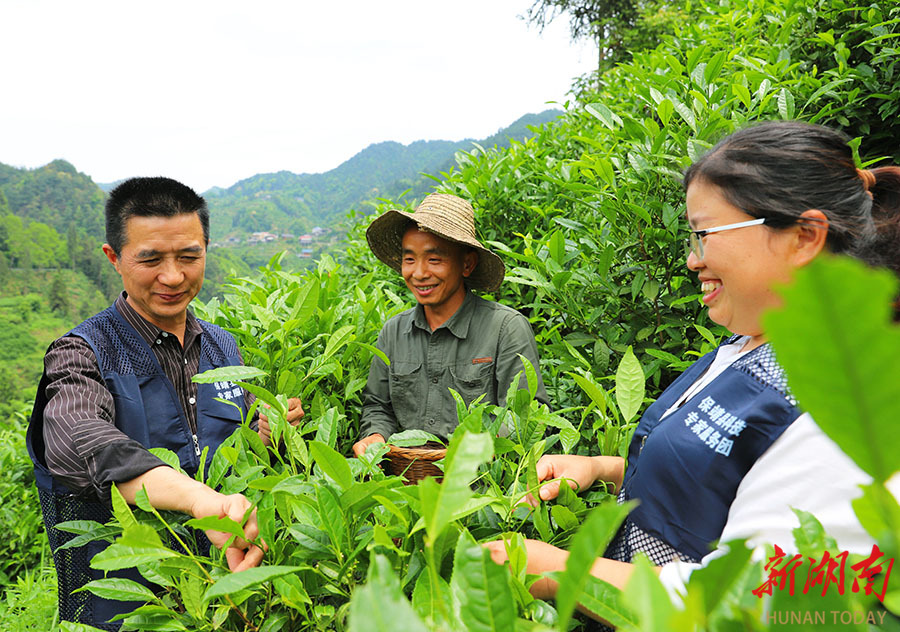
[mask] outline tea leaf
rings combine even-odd
[[[56,528],[62,531],[75,534],[89,534],[103,527],[104,525],[98,522],[91,520],[73,520],[57,523]]]
[[[634,562],[634,571],[624,591],[624,603],[631,611],[635,613],[640,621],[638,629],[649,632],[670,632],[672,628],[669,622],[669,618],[675,610],[667,593],[652,565],[643,554],[639,554]]]
[[[336,408],[330,407],[323,415],[318,418],[315,440],[324,444],[332,448],[336,446],[340,428],[340,420],[342,416]]]
[[[566,373],[575,380],[575,381],[589,397],[594,405],[601,413],[605,413],[607,409],[606,396],[605,392],[590,379],[580,374],[573,372]]]
[[[149,452],[177,471],[183,471],[180,464],[177,454],[170,450],[165,448],[150,448]]]
[[[137,525],[137,521],[134,516],[130,508],[116,485],[112,485],[110,490],[113,513],[116,519],[122,526],[123,530]]]
[[[390,367],[390,360],[386,354],[375,346],[367,343],[356,340],[354,340],[349,343],[365,349],[379,358],[383,362]]]
[[[106,578],[92,581],[79,588],[76,592],[86,590],[102,598],[123,601],[158,601],[156,595],[147,587],[132,580],[121,578]]]
[[[440,603],[451,603],[453,598],[450,586],[444,579],[439,577],[437,587],[433,584],[430,573],[424,572],[419,575],[412,596],[412,605],[416,612],[427,621],[432,623],[432,629],[439,626],[433,625],[441,621]]]
[[[333,333],[329,338],[322,356],[323,361],[331,357],[342,347],[351,341],[354,336],[353,332],[355,327],[351,325],[346,325]]]
[[[552,233],[547,243],[549,249],[550,255],[557,264],[564,265],[566,256],[565,237],[562,231],[557,230]]]
[[[834,540],[826,535],[825,531],[821,523],[811,513],[794,508],[791,509],[797,516],[801,525],[792,530],[797,551],[805,555],[816,555],[827,549],[835,549],[831,545],[835,544]]]
[[[560,528],[567,531],[576,528],[579,524],[576,515],[571,510],[564,506],[558,504],[551,506],[551,516]]]
[[[777,102],[779,113],[783,119],[790,120],[794,118],[794,108],[795,110],[794,98],[790,91],[786,88],[782,88],[779,93],[777,98]]]
[[[163,544],[157,532],[151,525],[144,523],[138,523],[124,531],[121,537],[117,542],[119,545],[139,548],[154,547],[162,549],[166,548]]]
[[[583,606],[617,628],[627,628],[631,626],[637,627],[638,620],[623,603],[622,591],[608,583],[593,576],[588,576],[585,586],[579,601]],[[551,574],[558,577],[559,573]]]
[[[400,447],[416,447],[425,445],[429,441],[443,444],[440,438],[426,431],[417,429],[410,429],[393,434],[388,438],[387,443]]]
[[[867,532],[874,538],[881,540],[900,524],[900,505],[897,500],[887,489],[883,484],[875,483],[862,487],[864,495],[852,501],[854,512]]]
[[[100,632],[100,629],[86,624],[76,623],[68,621],[61,621],[59,624],[59,628],[60,632]]]
[[[752,551],[743,540],[736,540],[728,543],[728,552],[721,556],[716,557],[703,567],[693,571],[690,577],[689,591],[695,591],[699,589],[702,593],[703,607],[705,612],[711,613],[723,602],[738,583],[747,567]]]
[[[196,375],[192,376],[192,382],[197,383],[212,383],[222,381],[228,381],[232,382],[245,381],[260,377],[265,377],[267,373],[255,367],[243,365],[237,365],[235,366],[229,366],[212,369]]]
[[[620,504],[609,503],[593,508],[581,528],[573,538],[570,546],[565,572],[560,575],[557,593],[557,610],[559,614],[559,629],[564,632],[586,583],[595,559],[603,552],[631,508],[631,503]]]
[[[497,631],[504,632],[515,628],[516,610],[510,583],[509,571],[504,567],[493,562],[489,551],[475,542],[464,532],[458,539],[451,582],[454,595],[459,603],[459,616],[467,631]]]
[[[282,600],[286,601],[290,605],[295,608],[299,608],[303,604],[311,604],[312,602],[299,577],[293,574],[276,577],[273,581],[273,585]]]
[[[221,517],[217,516],[207,516],[200,519],[192,519],[186,522],[187,525],[199,530],[208,530],[219,531],[230,534],[238,538],[244,538],[245,536],[242,526],[230,518],[226,516]]]
[[[607,128],[613,130],[622,125],[622,119],[614,113],[604,104],[598,102],[585,105],[585,109],[600,120]]]
[[[704,77],[707,83],[712,83],[719,75],[726,61],[726,51],[720,51],[714,55],[707,63],[704,73]]]
[[[102,540],[106,540],[112,542],[115,536],[121,534],[121,528],[113,526],[106,526],[95,523],[97,527],[91,529],[73,538],[67,542],[57,547],[57,550],[63,550],[71,548],[76,548],[93,541]],[[61,523],[56,527],[62,530],[62,526],[68,523]],[[94,522],[92,521],[71,521],[74,522]]]
[[[349,632],[426,632],[425,626],[401,591],[399,579],[395,575],[387,558],[378,554],[373,554],[366,584],[354,591],[349,604]]]
[[[419,483],[419,496],[422,506],[421,513],[429,539],[434,542],[449,523],[453,514],[463,509],[472,494],[470,484],[480,464],[491,458],[493,445],[490,435],[486,433],[474,434],[464,433],[460,435],[454,434],[445,459],[443,483],[439,484],[432,478],[427,478]]]
[[[645,379],[643,371],[639,362],[629,346],[620,363],[616,373],[616,385],[615,396],[624,422],[627,423],[634,419],[642,405],[645,391]]]
[[[349,489],[353,482],[352,474],[346,458],[327,445],[321,442],[313,440],[309,442],[309,450],[315,463],[324,473],[338,484],[341,488],[345,490]]]
[[[91,567],[100,570],[116,570],[133,567],[141,564],[153,562],[157,563],[162,559],[179,556],[174,552],[166,549],[155,547],[137,547],[125,546],[118,543],[114,543],[93,557],[90,563]]]
[[[314,316],[317,308],[319,297],[319,283],[315,278],[311,278],[304,286],[301,290],[288,319],[292,320],[295,319],[301,322],[306,322]]]
[[[820,257],[811,264],[798,271],[794,284],[782,290],[786,306],[765,316],[764,325],[770,336],[780,364],[784,367],[792,393],[825,433],[829,435],[856,464],[878,482],[886,481],[898,468],[897,456],[900,452],[900,435],[895,430],[900,413],[900,344],[900,328],[890,323],[890,303],[895,295],[896,281],[888,272],[868,270],[863,264],[846,258]]]
[[[532,399],[536,396],[538,388],[537,370],[528,359],[528,358],[521,354],[517,354],[523,364],[527,383],[528,393]],[[514,382],[518,383],[518,378]]]
[[[317,494],[319,513],[322,522],[331,540],[335,551],[342,551],[344,539],[343,533],[345,528],[344,521],[344,516],[341,508],[341,504],[330,487],[323,485],[318,487]]]
[[[214,598],[232,594],[240,591],[257,587],[280,576],[288,575],[304,569],[299,566],[263,566],[225,575],[211,586],[206,592],[204,600],[207,604]]]

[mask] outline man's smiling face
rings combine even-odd
[[[462,303],[466,292],[464,279],[470,275],[477,263],[477,253],[470,251],[466,252],[464,247],[428,232],[421,231],[415,226],[411,226],[405,233],[402,240],[402,276],[417,302],[428,308],[436,311],[454,313]]]
[[[129,304],[144,318],[160,328],[174,333],[179,326],[183,327],[188,304],[199,293],[204,279],[206,248],[201,222],[197,213],[183,213],[172,217],[132,216],[125,223],[125,242],[118,255],[107,243],[103,250],[121,276]]]

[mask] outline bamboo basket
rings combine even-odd
[[[442,478],[443,471],[433,463],[444,458],[446,454],[446,448],[437,442],[429,442],[422,446],[412,447],[401,447],[390,445],[388,455],[389,470],[391,474],[405,477],[407,485],[416,484],[424,478],[430,476],[435,477],[439,482]]]

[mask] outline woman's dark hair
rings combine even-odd
[[[766,122],[738,131],[722,140],[685,172],[684,181],[685,190],[694,180],[701,180],[718,187],[729,202],[753,217],[765,217],[772,228],[785,227],[795,223],[804,211],[814,209],[822,211],[829,220],[827,246],[831,252],[849,254],[871,265],[889,267],[900,277],[900,166],[880,167],[867,172],[858,171],[845,135],[825,127],[798,122]]]
[[[149,216],[172,217],[185,213],[197,213],[203,230],[205,245],[209,243],[209,212],[204,199],[187,186],[169,178],[161,177],[140,177],[126,180],[111,191],[105,207],[106,227],[106,241],[119,256],[125,241],[125,226],[128,219],[133,216]]]

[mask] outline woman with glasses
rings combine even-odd
[[[641,551],[660,567],[663,583],[677,588],[691,568],[707,556],[715,543],[747,537],[752,545],[767,542],[790,548],[798,520],[791,507],[814,513],[843,551],[870,552],[872,543],[854,516],[851,500],[861,494],[858,486],[870,480],[796,405],[761,327],[762,314],[780,303],[772,287],[790,280],[793,270],[810,262],[822,251],[850,254],[873,265],[890,267],[900,276],[900,166],[858,171],[845,137],[829,129],[797,122],[769,122],[742,130],[724,139],[686,171],[684,181],[690,240],[687,268],[697,273],[710,318],[733,333],[718,349],[700,359],[676,380],[644,414],[630,444],[628,460],[610,456],[550,455],[537,464],[541,500],[555,498],[562,478],[583,491],[599,480],[612,484],[621,501],[640,500],[602,557],[595,562],[592,573],[621,588],[631,575],[633,555]],[[528,540],[528,573],[563,570],[568,553],[551,545]],[[531,587],[536,597],[553,597],[556,583],[544,578]],[[507,559],[503,542],[487,544],[498,564]]]

